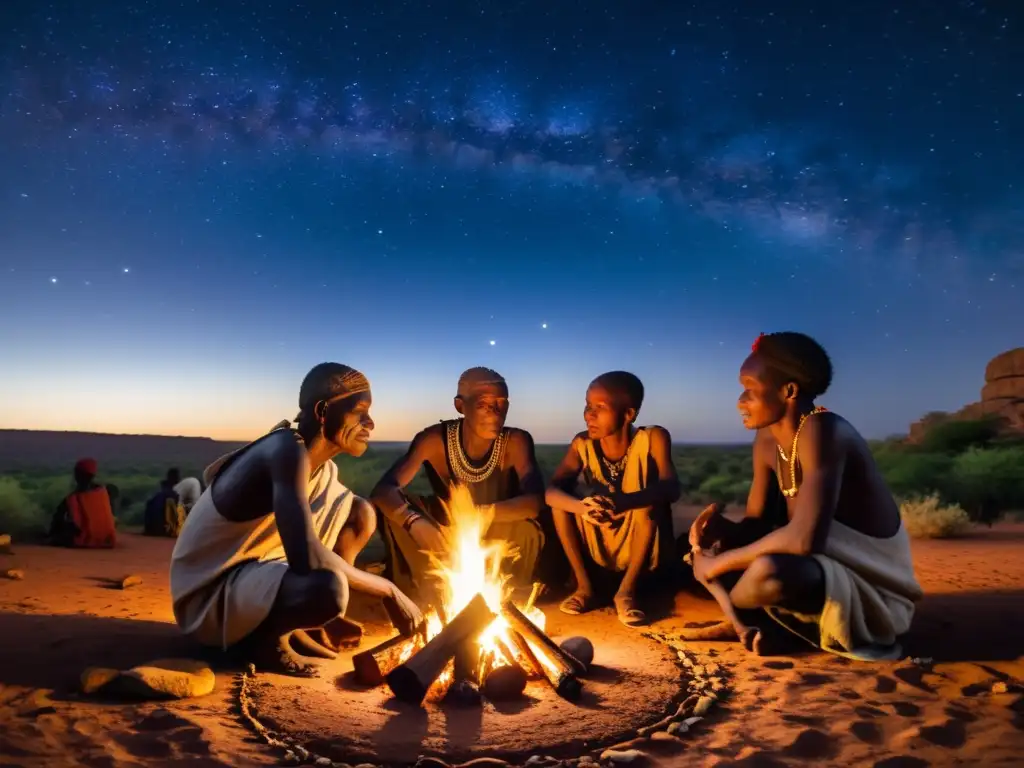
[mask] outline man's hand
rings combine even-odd
[[[700,549],[700,542],[706,527],[711,519],[717,514],[721,512],[722,506],[716,503],[707,506],[698,516],[691,526],[689,533],[689,543],[692,550],[697,551]]]
[[[423,624],[425,618],[417,605],[393,584],[391,594],[384,598],[385,608],[392,622],[403,636],[411,636],[415,630]]]
[[[426,518],[422,517],[412,523],[408,530],[410,535],[420,551],[429,552],[440,555],[448,551],[450,545],[444,530]]]
[[[583,515],[584,519],[588,522],[595,525],[605,527],[611,525],[620,515],[617,514],[613,500],[609,496],[594,495],[584,498],[582,501],[585,511]]]
[[[696,548],[692,554],[692,564],[694,576],[700,583],[705,584],[714,579],[714,557]]]

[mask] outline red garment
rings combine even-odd
[[[115,522],[108,493],[105,487],[96,487],[88,490],[72,492],[66,499],[70,520],[78,530],[72,542],[74,547],[93,548],[113,548],[116,544]]]

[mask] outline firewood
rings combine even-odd
[[[465,641],[477,638],[496,617],[487,605],[482,595],[477,594],[441,631],[407,661],[394,668],[385,678],[394,695],[401,701],[417,705],[421,704],[431,686]]]
[[[384,683],[386,674],[397,665],[400,652],[405,643],[414,641],[416,633],[410,636],[400,634],[385,641],[370,649],[360,652],[352,657],[354,674],[360,684],[368,686],[377,686]]]
[[[582,695],[582,683],[575,676],[585,670],[578,660],[574,659],[557,645],[510,601],[502,603],[501,610],[511,628],[522,635],[525,640],[538,647],[551,664],[541,663],[544,677],[559,695],[569,700],[576,700]]]

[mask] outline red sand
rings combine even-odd
[[[919,579],[927,592],[907,647],[907,655],[936,659],[930,671],[908,661],[895,664],[859,664],[819,654],[772,660],[753,659],[728,644],[693,645],[695,651],[712,655],[730,673],[732,694],[722,708],[688,736],[684,752],[658,757],[663,764],[944,766],[952,764],[1019,765],[1024,747],[1024,698],[1019,687],[1024,665],[1024,525],[1003,524],[963,540],[914,542]],[[126,535],[116,551],[73,551],[16,545],[14,555],[0,555],[0,570],[23,568],[24,581],[0,580],[0,764],[22,766],[121,766],[189,764],[199,766],[270,765],[280,757],[242,726],[235,710],[235,682],[232,673],[218,674],[217,690],[206,698],[170,703],[120,704],[95,701],[74,692],[80,671],[91,664],[122,667],[187,650],[172,624],[167,587],[167,563],[172,542]],[[669,632],[687,623],[717,618],[712,603],[683,594],[676,600],[676,617],[659,622],[654,629]],[[604,611],[581,622],[580,629],[606,645],[622,635],[610,612]],[[557,730],[559,742],[584,738],[595,725],[586,718],[557,718],[536,726]],[[283,684],[280,703],[300,709],[315,701],[304,690],[324,683]],[[110,582],[130,574],[141,575],[144,584],[122,591]],[[568,635],[570,626],[550,608],[552,631]],[[360,719],[340,713],[335,729],[360,728]],[[997,682],[1009,683],[1010,693],[991,692]],[[554,743],[547,732],[536,734],[537,743]],[[259,675],[260,684],[282,679]]]

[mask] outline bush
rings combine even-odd
[[[749,493],[750,481],[723,474],[718,474],[704,479],[700,485],[694,499],[700,503],[719,503],[724,504],[745,502]]]
[[[0,533],[8,533],[16,537],[21,536],[33,536],[45,532],[47,524],[45,518],[39,507],[14,478],[0,477]]]
[[[973,448],[957,456],[952,464],[951,493],[965,508],[973,520],[991,523],[1003,512],[1024,507],[1024,447],[1013,447],[987,449]]]
[[[891,449],[877,453],[876,461],[891,492],[898,497],[920,496],[937,493],[946,495],[950,489],[950,475],[954,461],[953,457],[940,454],[911,452]]]
[[[933,453],[959,454],[973,447],[988,445],[999,436],[1001,424],[998,418],[984,418],[976,420],[951,420],[935,424],[927,430],[920,444],[922,450]]]
[[[903,501],[900,505],[900,513],[902,522],[910,537],[920,539],[954,538],[964,535],[970,528],[971,522],[966,512],[958,505],[943,505],[937,493],[930,496]]]

